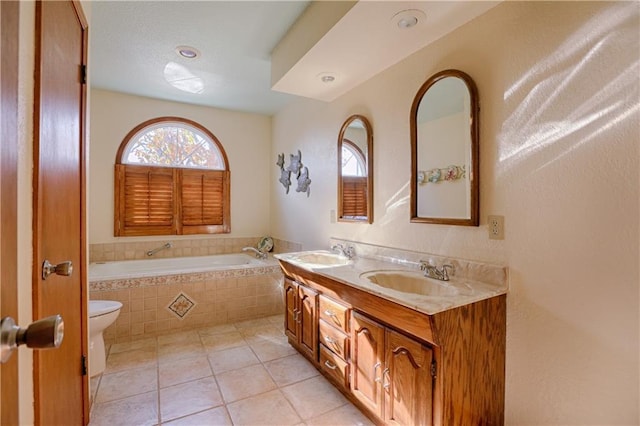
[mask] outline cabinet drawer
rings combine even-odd
[[[349,387],[349,364],[328,349],[322,344],[320,344],[320,365],[323,371],[324,371],[338,384],[347,388]]]
[[[328,323],[348,333],[349,329],[348,322],[349,309],[345,306],[338,303],[320,294],[319,303],[319,314],[320,318],[325,320]]]
[[[321,319],[319,323],[320,342],[326,346],[326,347],[344,360],[346,360],[349,349],[348,343],[350,338],[340,330],[332,326],[328,323]]]

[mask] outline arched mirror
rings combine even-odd
[[[479,127],[479,113],[477,89],[471,77],[462,71],[454,70],[447,70],[438,73],[429,78],[419,90],[412,105],[410,119],[412,167],[411,184],[411,222],[475,226],[479,225],[479,181],[478,177]]]
[[[371,126],[368,120],[360,115],[353,115],[346,120],[340,131],[338,141],[338,221],[345,222],[360,222],[373,223],[373,183],[372,174],[373,168],[372,164],[373,138]]]

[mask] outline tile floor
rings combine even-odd
[[[176,333],[134,342],[113,344],[108,348],[107,367],[102,376],[94,377],[91,381],[93,401],[90,426],[109,425],[336,425],[372,425],[369,421],[307,361],[288,344],[282,330],[283,317],[279,315],[270,317]]]

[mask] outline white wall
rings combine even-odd
[[[639,3],[543,2],[507,2],[499,6],[387,70],[330,104],[300,99],[274,117],[272,154],[301,150],[312,180],[310,198],[293,192],[285,195],[272,164],[272,233],[275,237],[301,242],[305,249],[326,247],[330,236],[463,258],[503,263],[510,267],[510,292],[508,297],[506,423],[512,425],[593,424],[638,424],[639,420],[639,308],[639,173]],[[477,228],[410,223],[408,202],[410,173],[409,112],[415,93],[431,74],[452,67],[469,73],[478,85],[480,100],[480,170],[481,226]],[[374,224],[330,223],[330,211],[336,208],[336,143],[341,123],[352,114],[363,114],[371,120],[374,136]],[[486,219],[487,214],[505,215],[506,240],[488,241]]]
[[[90,146],[89,205],[88,211],[89,227],[89,240],[90,244],[123,241],[161,239],[166,241],[167,236],[159,237],[117,238],[113,236],[114,179],[113,174],[116,152],[123,139],[132,128],[149,119],[162,116],[179,116],[198,122],[212,132],[222,144],[228,157],[231,174],[231,233],[222,236],[245,237],[268,234],[269,226],[270,176],[277,157],[271,155],[271,118],[262,115],[237,112],[151,99],[94,89],[91,91]]]

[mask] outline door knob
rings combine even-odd
[[[66,276],[70,276],[73,271],[73,265],[71,261],[62,262],[56,265],[52,265],[48,260],[44,260],[42,267],[42,279],[46,280],[48,276],[55,273],[57,275]]]
[[[60,315],[55,315],[33,322],[26,328],[22,328],[16,325],[14,320],[10,317],[3,318],[0,324],[0,363],[6,362],[17,347],[23,344],[30,348],[36,349],[57,348],[61,345],[64,335],[64,321]]]

